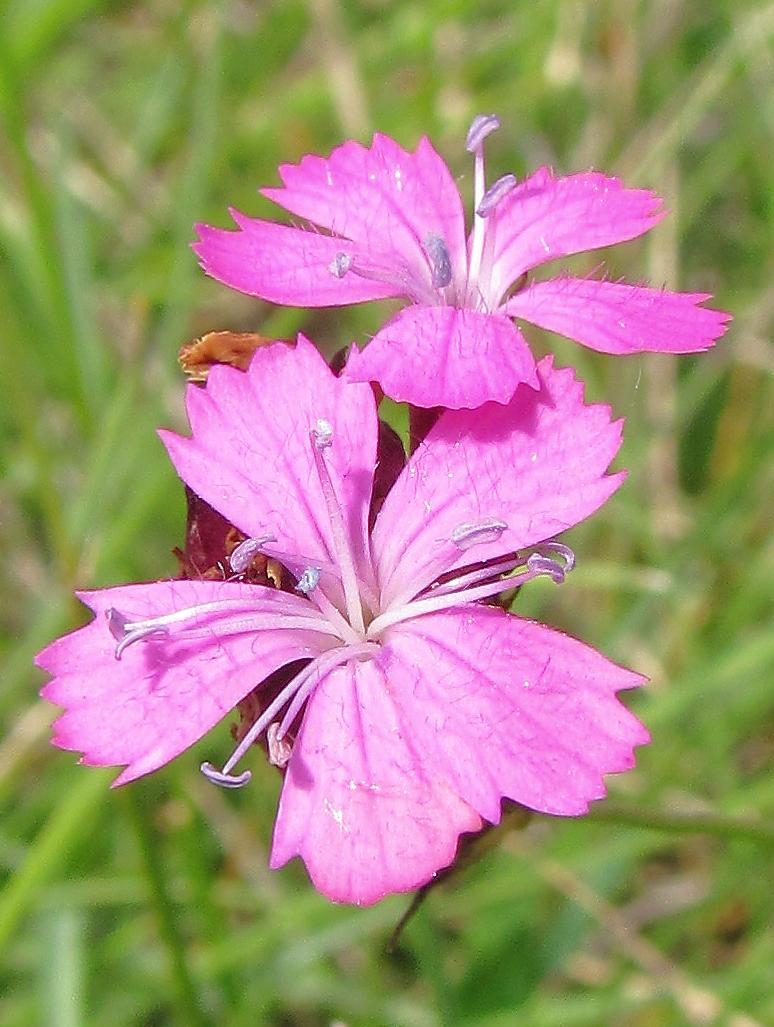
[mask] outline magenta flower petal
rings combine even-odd
[[[206,273],[234,289],[280,304],[317,307],[348,304],[400,295],[400,289],[385,283],[351,275],[336,277],[330,270],[342,248],[340,240],[316,233],[248,217],[232,209],[232,215],[239,228],[235,232],[197,224],[199,239],[192,247]]]
[[[369,149],[352,140],[335,149],[327,159],[307,154],[298,165],[284,164],[278,169],[285,188],[261,189],[263,194],[292,213],[328,230],[334,235],[360,244],[383,255],[392,254],[395,261],[420,270],[427,267],[426,242],[429,237],[439,237],[444,240],[453,267],[464,277],[465,247],[465,219],[459,192],[447,166],[426,138],[422,139],[414,153],[407,152],[389,137],[376,133]]]
[[[206,390],[190,385],[186,396],[192,439],[164,431],[160,433],[180,477],[203,499],[250,537],[272,536],[279,550],[302,554],[325,564],[332,559],[331,528],[316,472],[310,431],[319,419],[329,422],[338,444],[331,449],[331,461],[338,476],[349,541],[361,566],[368,551],[368,513],[376,455],[377,421],[371,387],[346,385],[332,374],[315,347],[300,335],[295,350],[282,342],[258,350],[245,374],[224,366],[212,368]]]
[[[396,694],[407,683],[404,667],[396,661],[379,658],[366,663],[354,663],[323,678],[310,700],[286,775],[275,828],[270,865],[276,869],[297,854],[304,860],[314,885],[332,900],[366,905],[377,901],[390,892],[408,891],[428,881],[435,871],[452,863],[460,833],[481,829],[481,817],[441,779],[433,762],[433,752],[419,753],[412,714],[425,715],[420,706],[408,713]]]
[[[592,648],[568,636],[494,608],[485,606],[452,610],[404,623],[389,631],[385,646],[390,655],[391,681],[403,681],[392,693],[401,723],[410,725],[412,743],[418,765],[429,769],[486,820],[498,823],[502,796],[541,812],[564,815],[585,813],[591,801],[605,796],[604,775],[630,769],[634,764],[633,747],[649,742],[647,730],[615,697],[616,692],[642,684],[645,679],[610,662]]]
[[[520,383],[537,384],[534,359],[520,331],[506,318],[453,307],[415,307],[404,308],[381,329],[362,352],[353,351],[343,377],[348,381],[358,382],[377,381],[391,398],[423,407],[432,406],[440,392],[444,397],[444,404],[452,408],[475,408],[491,399],[497,403],[507,403]]]
[[[492,216],[492,230],[495,236],[491,254],[491,270],[503,292],[526,271],[548,261],[634,239],[650,230],[665,215],[660,211],[661,199],[651,191],[625,188],[618,179],[591,172],[556,178],[550,169],[543,167],[519,184],[498,204]]]
[[[644,351],[686,353],[707,350],[723,333],[731,315],[697,305],[710,298],[709,294],[678,293],[614,282],[562,277],[533,284],[515,295],[505,304],[505,311],[511,316],[520,317],[550,331],[563,335],[598,351],[613,354],[626,354]]]
[[[593,513],[620,485],[624,476],[604,473],[621,445],[622,421],[612,421],[608,406],[585,406],[582,386],[570,370],[553,370],[551,357],[538,364],[539,392],[522,385],[506,408],[492,403],[473,411],[450,411],[443,414],[401,474],[382,507],[373,532],[372,551],[385,603],[398,595],[412,594],[434,581],[439,561],[447,559],[449,568],[471,562],[470,553],[463,549],[451,560],[453,534],[456,527],[494,517],[507,525],[500,535],[475,549],[482,560],[519,550],[553,536]]]
[[[263,587],[204,581],[163,581],[150,584],[131,585],[78,594],[80,599],[97,615],[90,623],[52,643],[37,656],[36,664],[55,676],[40,694],[66,710],[55,723],[53,742],[60,747],[83,752],[82,763],[98,766],[127,765],[114,784],[122,784],[161,767],[201,738],[268,674],[294,660],[313,658],[331,645],[330,634],[301,630],[249,630],[261,617],[309,617],[309,604],[300,598]],[[160,634],[127,647],[116,660],[116,639],[109,630],[106,613],[113,608],[136,622],[207,603],[227,601],[230,619],[223,623],[222,612],[202,612],[189,632],[175,636],[172,644]],[[243,618],[242,632],[235,632],[233,617]]]

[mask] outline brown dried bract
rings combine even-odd
[[[207,333],[201,337],[181,347],[178,358],[181,367],[190,380],[197,382],[205,382],[211,367],[217,364],[226,364],[242,370],[246,370],[256,349],[276,341],[257,333],[243,333],[228,331],[216,331]]]

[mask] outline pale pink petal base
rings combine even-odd
[[[633,747],[649,740],[646,730],[615,698],[616,691],[641,684],[642,678],[619,667],[576,640],[490,607],[470,607],[411,620],[389,631],[382,654],[373,661],[341,668],[323,680],[312,697],[288,768],[276,824],[271,865],[278,868],[296,854],[302,858],[316,887],[330,899],[366,905],[389,894],[419,887],[454,859],[460,833],[479,829],[482,818],[497,823],[503,796],[542,812],[575,816],[587,811],[590,802],[605,795],[604,775],[633,767]]]
[[[368,905],[390,893],[408,891],[425,883],[438,870],[453,862],[460,833],[480,830],[482,820],[469,805],[457,797],[435,772],[432,753],[418,750],[413,717],[416,711],[404,709],[393,693],[402,686],[391,665],[380,659],[365,663],[355,662],[324,677],[310,699],[286,774],[276,822],[271,859],[271,868],[278,868],[297,854],[304,860],[315,887],[333,901]]]
[[[520,331],[505,317],[451,307],[414,307],[404,309],[379,331],[362,352],[353,352],[343,377],[350,382],[376,381],[392,399],[422,407],[475,408],[488,401],[507,404],[522,381],[537,387],[534,359]]]
[[[513,296],[502,309],[510,316],[522,318],[545,329],[563,335],[595,350],[611,354],[628,354],[646,351],[686,353],[707,350],[722,335],[732,315],[698,305],[710,298],[709,294],[681,293],[614,282],[563,277],[533,284]]]
[[[446,569],[516,551],[545,540],[582,521],[602,505],[622,482],[622,474],[606,475],[607,468],[621,445],[622,421],[612,421],[609,406],[583,404],[583,386],[569,369],[554,370],[550,356],[538,365],[539,392],[523,384],[507,406],[489,403],[476,410],[446,411],[408,462],[379,512],[371,543],[384,604],[428,585],[438,576],[438,559],[447,554]],[[492,517],[508,525],[498,539],[457,554],[450,540],[455,527]]]
[[[53,642],[36,657],[36,664],[54,676],[41,692],[44,698],[66,710],[55,723],[53,742],[62,748],[83,752],[82,763],[95,766],[127,766],[114,783],[122,784],[161,767],[201,738],[270,673],[295,660],[314,657],[331,645],[329,637],[306,631],[249,629],[249,615],[309,614],[308,601],[261,586],[201,581],[163,581],[150,584],[131,585],[78,595],[96,616],[89,624]],[[220,637],[217,618],[199,620],[199,638],[179,634],[169,637],[147,638],[125,649],[120,660],[115,659],[116,642],[108,628],[105,611],[115,608],[135,621],[164,615],[196,605],[225,599],[244,600],[246,626],[243,633]]]

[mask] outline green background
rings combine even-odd
[[[773,1024],[774,635],[771,630],[771,408],[774,204],[774,4],[690,0],[537,2],[337,0],[201,3],[28,0],[4,4],[0,32],[0,401],[0,626],[2,630],[0,709],[0,1021],[3,1027],[178,1024],[439,1027],[728,1024],[733,1027]],[[188,247],[195,219],[227,225],[226,205],[270,215],[255,187],[276,183],[276,164],[382,130],[409,147],[428,132],[469,195],[472,175],[463,140],[471,116],[494,110],[504,125],[488,144],[490,177],[549,163],[560,173],[596,167],[662,193],[673,215],[643,240],[576,260],[574,266],[693,291],[711,291],[736,320],[716,350],[696,358],[601,356],[532,332],[534,345],[579,368],[591,399],[605,399],[628,421],[621,465],[631,472],[625,486],[592,521],[568,534],[580,565],[562,589],[542,581],[526,590],[518,609],[576,634],[651,677],[651,685],[629,701],[654,734],[635,771],[610,781],[611,799],[583,821],[535,819],[525,831],[502,831],[496,846],[431,893],[391,955],[384,946],[409,899],[401,895],[367,910],[331,906],[311,889],[300,864],[272,874],[266,864],[279,778],[256,752],[255,784],[237,795],[212,789],[196,771],[200,758],[226,756],[229,724],[151,778],[112,793],[109,773],[85,769],[47,743],[53,710],[36,698],[43,677],[30,666],[34,651],[82,617],[72,589],[172,574],[185,519],[182,492],[153,431],[159,424],[184,429],[177,346],[209,329],[228,328],[285,336],[301,328],[329,351],[375,330],[385,307],[310,312],[274,309],[205,279]]]

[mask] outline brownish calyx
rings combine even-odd
[[[190,381],[205,382],[211,366],[223,364],[246,370],[256,350],[275,341],[257,333],[243,333],[228,331],[216,331],[207,333],[201,337],[181,347],[177,360]]]

